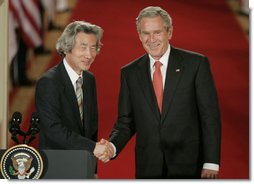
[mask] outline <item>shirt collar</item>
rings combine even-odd
[[[63,61],[65,68],[70,78],[73,85],[75,85],[78,78],[83,76],[81,75],[83,74],[79,75],[71,68],[71,67],[68,63],[64,57]]]
[[[165,68],[167,68],[169,56],[170,55],[171,47],[169,43],[167,50],[164,54],[159,60],[161,62]],[[153,69],[155,61],[159,61],[158,60],[154,60],[154,58],[152,58],[152,57],[149,53],[150,64],[150,68]]]

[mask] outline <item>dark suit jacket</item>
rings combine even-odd
[[[149,66],[149,56],[146,54],[133,62],[122,68],[121,73],[121,85],[119,99],[118,118],[110,137],[110,141],[116,146],[117,154],[121,151],[130,138],[136,133],[136,146],[135,150],[136,170],[136,178],[156,178],[161,176],[164,160],[168,168],[167,177],[172,178],[199,178],[203,163],[220,163],[220,116],[217,99],[217,94],[207,58],[199,54],[171,47],[171,52],[169,58],[164,91],[162,115],[160,115],[153,88]]]
[[[96,85],[94,76],[89,72],[83,72],[83,84],[84,106],[84,128],[82,125],[75,91],[62,61],[61,63],[51,69],[41,77],[37,84],[36,89],[35,101],[36,103],[36,111],[38,112],[40,119],[40,125],[39,148],[44,149],[67,149],[86,150],[93,152],[97,140],[98,116],[96,90]]]

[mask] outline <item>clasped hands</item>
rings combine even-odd
[[[106,163],[113,157],[114,153],[114,149],[110,142],[104,139],[101,139],[100,142],[97,142],[95,148],[93,152],[95,156],[96,156],[98,160],[103,161],[101,162]]]

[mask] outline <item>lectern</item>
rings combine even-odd
[[[95,174],[96,166],[96,159],[93,154],[87,151],[83,150],[37,150],[27,145],[35,139],[35,135],[40,132],[39,123],[40,119],[36,112],[32,113],[29,129],[26,132],[21,130],[20,126],[22,118],[22,114],[19,112],[14,112],[12,117],[9,123],[9,131],[12,136],[12,140],[18,144],[12,147],[7,150],[0,150],[0,162],[1,160],[0,169],[0,178],[15,179],[93,179]],[[20,144],[18,137],[19,134],[23,139],[23,144]]]
[[[42,174],[40,178],[43,179],[93,179],[94,177],[95,172],[96,168],[96,159],[90,152],[83,150],[40,150],[37,152],[39,152],[42,158],[43,162],[43,170]],[[3,155],[5,151],[6,150],[0,150],[0,157],[1,159]],[[3,178],[3,176],[0,177]]]

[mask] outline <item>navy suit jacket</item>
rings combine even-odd
[[[115,146],[118,154],[123,148],[132,136],[136,133],[135,162],[136,160],[136,178],[157,178],[161,176],[163,171],[163,163],[168,167],[167,177],[172,178],[200,178],[203,163],[211,163],[220,164],[220,148],[221,134],[220,115],[217,98],[217,94],[207,58],[202,55],[188,51],[171,47],[164,90],[162,114],[160,114],[153,88],[149,65],[149,56],[146,54],[133,62],[122,68],[121,73],[121,83],[118,108],[118,118],[111,133],[110,140]]]
[[[36,109],[39,115],[40,119],[39,149],[68,149],[85,150],[93,152],[97,140],[98,118],[96,87],[95,77],[88,71],[83,72],[83,76],[84,116],[84,126],[82,126],[77,100],[74,88],[64,66],[63,62],[62,62],[51,69],[41,77],[37,84],[35,97]]]

